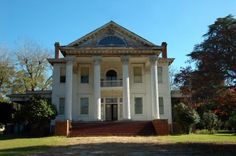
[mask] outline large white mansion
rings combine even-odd
[[[48,59],[53,67],[52,103],[57,106],[58,114],[56,120],[83,121],[109,121],[124,120],[139,121],[159,119],[168,119],[168,123],[172,124],[171,100],[168,70],[170,65],[174,60],[167,57],[167,45],[164,41],[161,46],[156,45],[150,42],[130,31],[112,21],[97,29],[77,40],[65,46],[61,46],[59,43],[55,43],[55,58]]]

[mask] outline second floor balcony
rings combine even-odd
[[[122,87],[122,80],[101,80],[101,87]]]

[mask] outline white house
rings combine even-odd
[[[55,44],[55,58],[48,59],[53,67],[52,103],[57,106],[58,114],[56,121],[61,121],[66,120],[74,122],[83,121],[121,121],[125,120],[134,121],[150,121],[156,119],[168,119],[168,123],[172,124],[171,99],[168,70],[170,65],[174,59],[167,57],[167,45],[164,41],[161,46],[156,45],[121,26],[112,21],[97,29],[75,41],[65,46],[61,46],[57,41]]]

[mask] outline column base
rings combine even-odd
[[[69,120],[66,120],[62,121],[56,121],[55,124],[55,131],[54,135],[63,136],[68,136],[69,134],[69,133],[71,126],[71,121]]]

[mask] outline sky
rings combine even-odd
[[[209,25],[214,23],[217,18],[226,16],[232,14],[235,18],[236,12],[236,0],[150,0],[0,0],[0,45],[6,46],[10,49],[16,48],[18,40],[32,40],[38,43],[42,46],[51,50],[53,55],[54,42],[58,42],[62,45],[66,45],[112,20],[124,27],[139,35],[153,43],[160,45],[164,41],[168,43],[168,57],[175,58],[175,62],[171,65],[176,69],[186,66],[187,56],[193,49],[195,45],[203,41],[202,35],[206,33]]]

